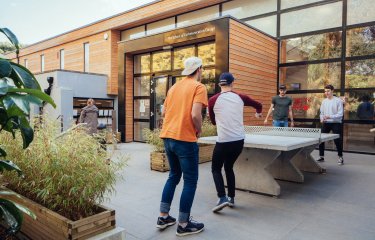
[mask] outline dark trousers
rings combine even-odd
[[[221,143],[216,143],[213,153],[212,162],[212,171],[213,177],[217,192],[218,198],[226,196],[223,177],[221,172],[223,165],[225,171],[228,189],[228,196],[234,199],[235,195],[235,175],[233,170],[233,166],[238,157],[241,153],[244,145],[244,140],[237,141]]]
[[[342,138],[341,134],[342,130],[342,123],[323,123],[321,131],[323,133],[330,133],[331,131],[335,134],[339,134],[340,136],[340,138],[336,139],[334,139],[334,142],[336,146],[338,152],[338,156],[341,157],[343,156],[342,151],[343,151],[342,147],[342,143],[341,139]],[[319,150],[320,156],[324,157],[325,144],[324,142],[319,145]]]

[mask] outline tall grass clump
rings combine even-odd
[[[34,140],[26,150],[22,150],[22,138],[20,134],[16,135],[16,140],[12,141],[12,134],[1,132],[0,139],[10,158],[23,170],[24,179],[17,178],[14,173],[8,172],[4,174],[4,179],[8,184],[9,188],[26,197],[72,220],[77,220],[97,213],[97,204],[101,204],[110,195],[114,193],[114,187],[120,171],[126,165],[127,156],[120,156],[108,165],[105,162],[107,155],[106,151],[101,147],[97,139],[87,134],[85,130],[79,128],[72,130],[68,130],[65,134],[60,135],[58,124],[50,122],[43,122],[45,123],[35,125]]]
[[[157,129],[151,130],[147,128],[146,128],[144,129],[143,130],[143,134],[146,141],[146,143],[147,143],[153,146],[155,152],[164,152],[164,144],[163,139],[162,139],[159,137],[161,129]]]

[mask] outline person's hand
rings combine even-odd
[[[269,120],[265,119],[264,121],[264,125],[267,125],[267,121]]]
[[[255,117],[257,118],[261,118],[262,117],[262,113],[255,113]]]
[[[294,121],[291,121],[291,127],[294,127]]]
[[[201,135],[202,131],[200,130],[196,130],[196,136],[198,139]]]

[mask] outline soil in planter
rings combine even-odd
[[[6,233],[6,229],[4,227],[0,225],[0,239],[3,240],[18,240],[20,239],[15,236],[13,235],[7,235]]]

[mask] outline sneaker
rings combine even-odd
[[[204,229],[204,225],[203,223],[199,223],[195,221],[190,218],[186,226],[184,227],[178,225],[176,235],[179,236],[184,236],[199,233],[203,231]]]
[[[319,162],[324,162],[325,161],[324,157],[321,157],[315,161]]]
[[[216,206],[212,209],[213,212],[217,212],[222,210],[224,208],[228,206],[229,206],[229,202],[227,197],[223,197],[219,198],[219,199]]]
[[[228,204],[229,202],[228,206],[232,208],[235,206],[234,199],[235,198],[228,197]]]
[[[339,157],[338,162],[339,165],[344,165],[344,161],[343,157]]]
[[[176,223],[176,219],[169,215],[168,216],[167,218],[162,217],[158,217],[157,222],[157,223],[156,227],[160,229],[164,229],[175,224]]]

